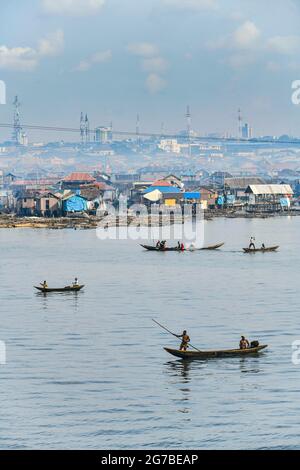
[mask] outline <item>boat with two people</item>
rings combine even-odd
[[[278,245],[274,246],[266,247],[264,243],[262,243],[261,247],[257,248],[257,247],[255,244],[255,237],[251,236],[248,248],[243,248],[243,251],[246,253],[252,253],[263,252],[261,253],[269,252],[273,252],[277,251],[279,247]]]
[[[78,281],[78,278],[76,277],[72,284],[61,288],[57,287],[57,288],[49,288],[46,280],[41,283],[40,282],[40,286],[34,286],[34,288],[41,292],[45,293],[54,292],[77,292],[81,290],[84,286],[85,285],[80,285]]]
[[[165,351],[178,358],[185,360],[200,360],[220,358],[233,357],[237,356],[242,357],[256,355],[268,347],[268,345],[260,345],[258,341],[249,342],[244,336],[242,336],[239,344],[239,348],[232,349],[212,350],[208,350],[204,351],[197,348],[191,344],[189,335],[185,329],[182,334],[175,334],[155,320],[153,318],[152,321],[172,335],[181,340],[180,349],[176,349],[165,347]],[[192,348],[194,351],[188,351],[188,348]]]

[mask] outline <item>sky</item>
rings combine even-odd
[[[12,102],[15,94],[21,101],[22,122],[30,124],[78,127],[80,111],[88,114],[92,128],[112,122],[116,130],[135,130],[136,114],[140,115],[140,130],[147,132],[160,132],[163,122],[165,133],[186,128],[185,119],[186,105],[191,105],[192,127],[202,134],[216,132],[237,133],[237,109],[241,108],[244,121],[253,126],[255,136],[288,134],[300,137],[300,107],[292,103],[292,81],[300,79],[300,0],[25,0],[0,0],[0,79],[7,84],[7,105],[0,105],[0,122],[12,122]]]

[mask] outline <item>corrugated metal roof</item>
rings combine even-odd
[[[225,178],[225,182],[224,180],[225,185],[233,189],[234,188],[241,189],[245,189],[250,185],[258,185],[265,184],[265,182],[262,178],[254,176],[251,176],[247,177],[239,177]]]
[[[162,180],[155,180],[157,181],[153,182],[151,186],[154,187],[168,187],[172,186],[168,181]]]
[[[180,191],[180,189],[176,187],[172,186],[151,186],[151,187],[145,190],[143,194],[146,194],[150,192],[155,190],[159,190],[162,193],[179,193]]]
[[[183,193],[183,198],[186,199],[200,199],[200,192],[187,192]]]
[[[252,193],[255,195],[292,195],[293,191],[290,185],[286,184],[272,184],[268,185],[249,185],[246,191],[246,193]]]
[[[64,182],[83,182],[87,181],[92,182],[96,181],[94,177],[93,177],[87,173],[74,172],[72,173],[63,179]]]

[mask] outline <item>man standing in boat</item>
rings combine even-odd
[[[255,246],[254,241],[255,243],[255,237],[252,237],[250,238],[249,249],[252,249],[252,247],[255,251]]]
[[[185,329],[181,335],[176,335],[177,337],[182,339],[181,345],[180,346],[180,350],[185,351],[186,351],[189,346],[188,344],[190,341],[190,337],[188,335],[186,330]]]

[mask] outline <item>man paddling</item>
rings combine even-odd
[[[250,346],[249,341],[243,336],[241,336],[240,345],[240,349],[248,349]]]
[[[180,346],[180,350],[185,351],[186,351],[189,346],[188,344],[190,341],[190,337],[188,335],[186,330],[185,329],[181,335],[176,335],[177,337],[182,339],[181,345]]]

